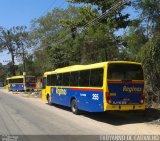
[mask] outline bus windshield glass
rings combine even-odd
[[[109,64],[108,71],[108,79],[111,80],[143,80],[143,71],[141,65],[135,64],[123,64],[116,63],[112,64]]]

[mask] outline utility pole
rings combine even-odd
[[[23,66],[23,71],[24,81],[25,83],[26,81],[26,74],[25,61],[25,50],[23,44],[24,43],[21,43],[22,49],[22,53],[19,54],[22,54]],[[26,93],[26,86],[24,82],[24,93],[25,91]]]
[[[23,64],[23,73],[27,72],[26,71],[25,62],[25,53],[23,43],[22,44],[22,52]]]

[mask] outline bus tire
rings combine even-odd
[[[80,114],[80,110],[78,109],[76,99],[72,99],[71,102],[71,109],[72,113],[77,115]]]

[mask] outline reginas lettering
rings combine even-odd
[[[135,87],[133,86],[131,87],[123,86],[123,92],[130,92],[128,93],[137,92],[142,92],[143,90],[143,89],[139,87]]]
[[[67,93],[66,89],[58,89],[57,87],[56,92],[58,95],[66,95]]]

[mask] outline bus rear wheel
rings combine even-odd
[[[72,113],[77,115],[80,114],[80,111],[77,106],[76,99],[72,99],[71,104],[71,109]]]

